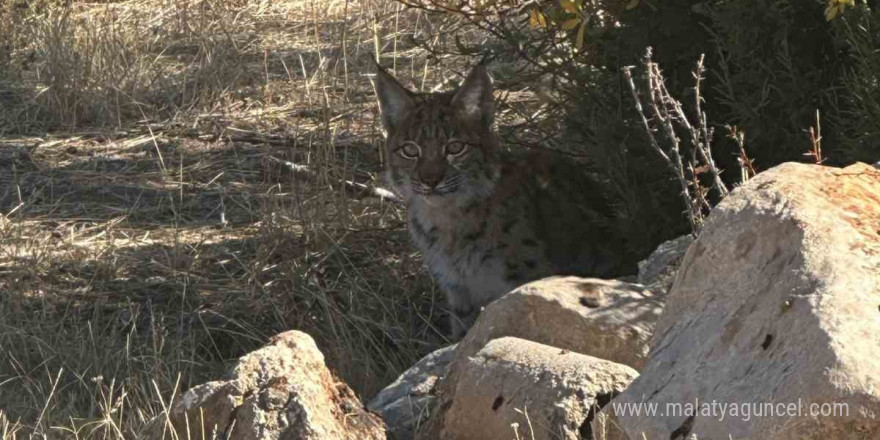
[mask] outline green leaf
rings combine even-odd
[[[576,46],[579,51],[582,50],[584,41],[586,25],[586,21],[583,21],[578,31],[576,39]]]
[[[538,24],[537,11],[533,9],[530,12],[529,24],[532,29],[536,29],[539,25]]]
[[[825,13],[825,17],[827,21],[831,21],[832,20],[837,16],[840,11],[839,10],[839,5],[832,3],[826,8]]]
[[[561,26],[563,30],[568,31],[573,29],[580,24],[581,20],[580,18],[573,18],[567,20],[563,22]]]
[[[538,27],[542,28],[546,28],[547,26],[546,18],[542,12],[535,10],[533,10],[533,11],[535,15],[536,22]]]

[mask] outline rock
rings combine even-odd
[[[842,169],[790,163],[767,170],[734,191],[713,210],[698,240],[688,250],[662,316],[656,326],[651,356],[641,375],[604,412],[633,439],[732,439],[880,439],[880,240],[880,171],[861,163]],[[640,403],[654,405],[658,416],[632,415],[623,405]]]
[[[644,366],[649,350],[649,343],[654,323],[661,314],[663,306],[662,299],[639,285],[611,280],[589,279],[574,277],[551,277],[523,285],[488,305],[480,314],[478,320],[459,344],[455,359],[464,359],[476,353],[489,341],[504,336],[512,336],[624,364],[638,370]]]
[[[591,421],[598,409],[626,387],[638,373],[629,367],[589,356],[517,338],[506,337],[493,340],[463,364],[456,384],[455,397],[435,438],[443,440],[509,440],[515,438],[540,440],[545,439],[593,439]]]
[[[638,370],[645,364],[654,323],[661,313],[663,306],[662,298],[653,294],[642,286],[619,281],[565,277],[552,277],[523,285],[488,305],[480,314],[475,324],[459,344],[446,376],[438,387],[440,400],[431,416],[416,437],[424,439],[435,439],[446,422],[448,408],[459,398],[456,394],[459,387],[461,372],[470,365],[470,359],[492,340],[507,336],[527,340],[565,350],[622,364]]]
[[[367,408],[382,417],[385,422],[387,429],[395,439],[411,439],[422,422],[429,416],[437,397],[435,391],[435,385],[446,374],[447,368],[455,353],[456,344],[437,350],[427,355],[405,372],[394,382],[382,390],[368,403]]]
[[[694,239],[692,235],[685,235],[675,239],[664,242],[644,260],[638,263],[639,271],[637,281],[638,283],[646,286],[651,290],[655,292],[666,293],[671,288],[680,265],[689,246],[693,243]]]
[[[288,331],[274,337],[270,344],[239,359],[229,380],[205,383],[188,390],[172,407],[169,418],[180,438],[228,438],[237,440],[306,439],[386,439],[384,426],[378,417],[366,411],[348,386],[334,378],[324,364],[324,358],[310,336],[298,331]]]

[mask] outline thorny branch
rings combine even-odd
[[[701,104],[703,100],[701,93],[701,82],[704,77],[705,70],[704,63],[705,55],[702,53],[693,72],[695,80],[695,109],[697,113],[698,125],[696,129],[690,125],[682,109],[681,105],[677,100],[671,100],[675,104],[675,108],[681,122],[692,135],[692,142],[705,165],[708,166],[713,178],[713,186],[719,193],[720,197],[724,197],[729,193],[728,189],[720,177],[720,173],[715,164],[711,150],[711,141],[714,133],[714,129],[708,127],[707,116],[702,110]]]
[[[822,138],[821,133],[820,114],[818,108],[816,111],[816,124],[815,128],[811,126],[808,131],[811,144],[811,149],[802,155],[811,157],[816,164],[822,164],[825,160],[823,157],[821,147],[821,142]]]
[[[757,174],[757,172],[754,166],[754,161],[748,157],[747,153],[745,150],[745,137],[744,132],[736,127],[727,126],[729,133],[729,138],[733,139],[738,146],[739,154],[737,160],[741,172],[740,181],[744,183]]]
[[[632,92],[635,104],[637,110],[652,147],[661,155],[673,173],[678,178],[681,188],[681,195],[687,207],[687,214],[694,233],[698,231],[697,222],[694,216],[692,199],[690,194],[689,185],[684,177],[683,169],[680,164],[680,158],[677,151],[678,146],[677,142],[677,138],[673,138],[673,148],[676,149],[674,155],[679,159],[675,162],[666,151],[662,149],[653,134],[653,131],[645,115],[641,101],[638,97],[638,93],[632,77],[631,70],[633,66],[628,66],[623,68],[623,72]]]
[[[652,148],[659,153],[678,180],[693,234],[697,235],[701,228],[706,214],[710,206],[706,198],[710,189],[714,189],[720,199],[730,192],[720,177],[721,172],[717,169],[711,151],[711,143],[714,132],[708,125],[706,113],[702,111],[701,83],[705,72],[704,63],[704,56],[701,56],[693,73],[695,80],[695,110],[697,114],[697,123],[692,123],[687,117],[680,101],[673,98],[666,87],[664,78],[658,64],[651,60],[651,48],[648,48],[644,61],[647,86],[647,104],[650,114],[646,113],[632,75],[633,66],[624,67],[622,71],[632,94],[635,106]],[[694,153],[693,158],[685,165],[681,155],[680,140],[675,130],[676,124],[684,129],[689,134]],[[699,176],[701,171],[708,171],[712,177],[712,186],[708,189],[702,187]],[[659,128],[669,143],[667,149],[661,146],[654,134]]]

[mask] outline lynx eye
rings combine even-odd
[[[445,146],[445,153],[448,155],[459,155],[465,152],[467,148],[467,143],[455,141],[450,143]]]
[[[403,157],[407,159],[417,159],[420,155],[420,148],[416,144],[412,143],[406,143],[397,150],[399,154]]]

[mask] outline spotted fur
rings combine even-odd
[[[492,128],[494,111],[491,81],[483,65],[478,65],[458,89],[441,93],[418,94],[408,91],[380,67],[374,80],[386,135],[385,151],[387,180],[407,204],[410,236],[423,255],[425,263],[445,294],[451,312],[453,336],[458,336],[468,328],[484,305],[525,282],[552,275],[578,275],[608,278],[634,272],[634,264],[627,258],[623,241],[615,231],[612,211],[597,180],[578,165],[551,153],[534,153],[518,159],[501,154]]]

